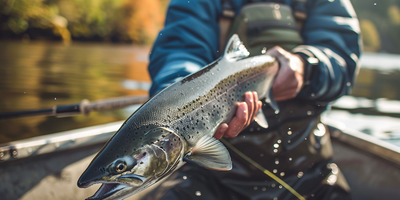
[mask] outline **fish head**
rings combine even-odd
[[[184,149],[184,141],[175,133],[171,130],[161,127],[157,127],[149,131],[142,135],[126,134],[130,130],[122,128],[116,133],[97,155],[82,175],[78,181],[78,187],[85,188],[95,184],[102,183],[102,185],[96,193],[88,199],[121,199],[132,195],[146,188],[170,174],[175,170],[182,160]],[[126,137],[135,142],[125,144]],[[128,138],[130,136],[135,138]]]

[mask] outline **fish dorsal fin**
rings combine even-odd
[[[224,56],[224,58],[230,59],[234,59],[234,60],[248,57],[250,53],[248,51],[242,42],[237,34],[234,34],[229,40],[225,49]]]
[[[232,162],[228,151],[222,143],[216,139],[212,137],[207,136],[203,136],[198,142],[195,147],[191,149],[189,153],[184,156],[184,161],[196,164],[202,167],[209,169],[221,171],[227,171],[232,169]]]

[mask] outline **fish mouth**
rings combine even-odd
[[[115,182],[97,181],[93,181],[80,186],[85,187],[90,187],[91,185],[103,183],[93,196],[87,198],[86,200],[93,200],[108,199],[108,197],[112,197],[112,199],[114,199],[124,195],[123,189],[124,190],[129,190],[133,188],[137,188],[138,186],[129,185],[129,184]],[[124,175],[116,179],[122,178],[137,179],[141,181],[142,183],[146,181],[146,178],[142,176],[130,174],[126,175]]]
[[[103,183],[96,193],[92,196],[86,199],[87,200],[97,200],[104,199],[111,196],[117,192],[127,188],[128,186],[123,184],[115,183]]]

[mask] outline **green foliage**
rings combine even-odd
[[[400,45],[400,11],[399,13],[400,0],[386,0],[382,1],[372,0],[351,0],[361,24],[363,39],[366,51],[383,51],[391,53],[400,53],[400,49],[398,48]]]
[[[54,34],[60,36],[65,41],[71,38],[82,40],[109,40],[125,42],[145,43],[149,43],[153,41],[158,31],[162,28],[166,7],[168,0],[148,0],[144,1],[134,0],[0,0],[0,23],[1,31],[8,31],[15,35],[20,35],[25,33],[29,33],[28,29],[52,29]]]
[[[376,51],[380,49],[381,48],[381,44],[378,31],[377,31],[376,27],[371,21],[367,20],[361,20],[360,22],[361,30],[363,34],[363,37],[364,47],[366,51]]]

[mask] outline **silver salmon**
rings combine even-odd
[[[155,95],[130,116],[96,156],[78,180],[79,188],[85,188],[94,184],[103,183],[96,193],[87,199],[123,199],[136,193],[159,181],[176,170],[186,162],[191,162],[208,169],[225,171],[232,169],[232,162],[228,151],[222,143],[213,137],[216,130],[221,123],[228,123],[235,115],[237,103],[241,101],[246,91],[256,91],[261,99],[265,98],[277,110],[276,104],[270,97],[272,81],[278,70],[278,66],[274,57],[267,55],[262,55],[251,57],[237,35],[233,35],[230,39],[222,57],[198,71],[171,85]],[[258,112],[256,120],[260,125],[266,127],[267,123],[262,113]]]

